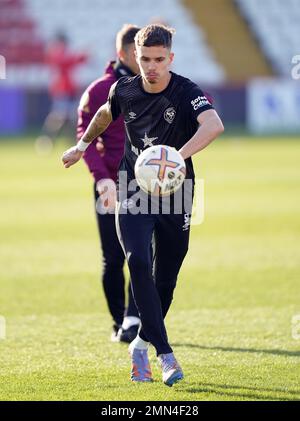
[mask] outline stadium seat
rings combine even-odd
[[[299,48],[300,30],[300,7],[298,0],[286,0],[283,2],[280,0],[254,0],[250,1],[246,0],[235,0],[241,12],[259,43],[264,53],[271,63],[274,70],[281,76],[289,76],[291,69],[291,59],[297,52]]]
[[[142,26],[158,19],[176,28],[176,35],[174,39],[174,50],[176,54],[173,70],[199,82],[210,83],[222,82],[225,77],[223,69],[217,62],[210,48],[207,44],[204,33],[193,21],[192,17],[179,0],[141,0],[137,2],[133,0],[116,0],[112,2],[104,0],[89,0],[87,4],[81,0],[6,0],[11,18],[19,23],[14,24],[14,34],[27,30],[26,38],[30,45],[31,39],[38,39],[46,45],[58,31],[65,31],[70,40],[70,44],[73,49],[84,51],[89,54],[90,58],[89,62],[81,67],[78,73],[81,84],[85,85],[101,74],[106,62],[114,57],[115,43],[115,34],[124,23],[132,23]],[[34,52],[30,52],[28,65],[37,64],[40,57],[40,69],[44,69],[40,45]],[[10,63],[18,66],[25,59],[23,53],[19,59],[14,49],[13,59]],[[7,25],[5,18],[0,18],[0,33],[6,29]],[[32,83],[32,78],[27,79],[22,67],[23,83]],[[16,76],[18,72],[17,67],[12,73]],[[39,84],[41,78],[36,78]],[[15,34],[10,38],[16,38]]]

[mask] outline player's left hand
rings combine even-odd
[[[73,165],[80,160],[83,154],[83,152],[78,150],[77,146],[75,145],[63,153],[62,160],[63,163],[65,168],[68,168]]]

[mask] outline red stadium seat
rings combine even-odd
[[[0,54],[4,56],[8,64],[24,64],[43,63],[44,59],[44,52],[45,46],[43,42],[36,34],[36,27],[35,23],[28,14],[23,0],[0,0],[0,7],[1,11],[0,18]]]

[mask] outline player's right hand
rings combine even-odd
[[[64,152],[62,156],[62,161],[64,165],[65,168],[68,168],[73,165],[80,160],[83,154],[83,152],[78,150],[76,145],[75,145]]]

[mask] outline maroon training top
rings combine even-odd
[[[105,131],[101,134],[105,147],[105,154],[102,158],[96,148],[97,139],[94,140],[84,153],[83,157],[96,182],[104,178],[109,178],[116,181],[118,167],[124,152],[125,133],[124,132],[124,121],[121,115],[117,120],[113,121]],[[110,62],[105,70],[105,74],[100,78],[91,83],[82,96],[78,110],[77,139],[78,141],[85,131],[98,108],[106,102],[111,85],[116,82],[118,78],[124,76],[132,74],[128,68],[120,63]]]

